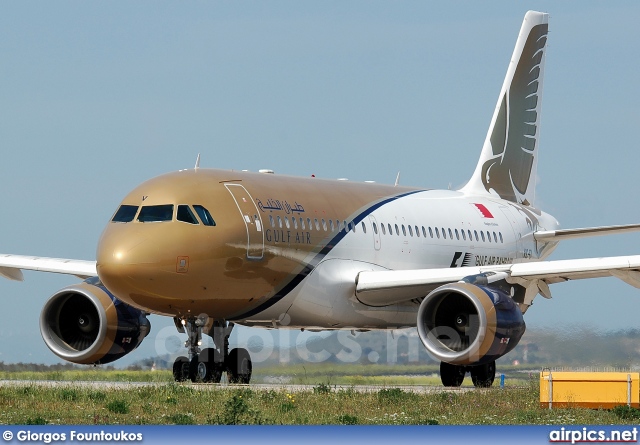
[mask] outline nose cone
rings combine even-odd
[[[97,270],[100,280],[117,298],[141,310],[171,315],[171,305],[168,301],[176,297],[175,284],[185,280],[176,271],[176,241],[170,234],[170,224],[146,224],[130,223],[124,224],[110,223],[103,233],[97,248]]]

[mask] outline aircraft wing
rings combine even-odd
[[[73,275],[83,279],[91,277],[97,276],[96,265],[96,261],[89,261],[68,259],[41,257],[4,254],[0,254],[0,276],[13,280],[21,281],[25,280],[21,270],[30,270]]]
[[[627,256],[546,261],[488,266],[410,270],[364,271],[359,273],[356,284],[356,296],[362,303],[374,306],[383,306],[423,297],[436,288],[445,284],[458,281],[468,276],[489,272],[503,272],[508,282],[524,286],[527,290],[528,304],[539,293],[548,298],[552,298],[548,284],[580,279],[614,276],[637,288],[640,288],[640,255],[637,256]]]

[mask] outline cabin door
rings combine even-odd
[[[258,209],[253,199],[247,190],[241,184],[235,183],[224,183],[225,186],[232,196],[237,206],[246,228],[247,236],[247,249],[246,258],[252,260],[259,260],[263,258],[264,250],[264,234],[262,220]]]

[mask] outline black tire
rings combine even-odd
[[[495,361],[485,364],[471,367],[471,376],[474,386],[480,388],[488,388],[492,386],[495,379],[495,373],[496,369],[495,365]]]
[[[466,373],[466,369],[464,366],[460,366],[451,364],[445,362],[441,362],[440,367],[440,373],[441,379],[443,386],[448,387],[460,387],[464,379]]]
[[[252,364],[249,352],[243,348],[235,348],[229,352],[229,354],[225,363],[227,370],[227,374],[228,382],[232,384],[247,384],[250,382],[252,371]]]
[[[205,375],[202,379],[203,382],[208,383],[220,383],[224,365],[219,353],[213,348],[205,348],[199,355],[200,362],[204,363],[206,367]]]
[[[188,377],[193,383],[197,383],[204,382],[207,377],[207,366],[205,362],[201,361],[199,356],[194,356],[189,364],[188,373]]]
[[[183,356],[178,356],[174,362],[173,367],[173,374],[175,382],[181,382],[185,381],[188,377],[189,367],[189,363],[188,358]]]

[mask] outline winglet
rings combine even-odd
[[[470,180],[461,190],[468,193],[496,195],[503,199],[527,205],[533,204],[535,196],[535,189],[542,86],[548,28],[548,14],[529,10],[525,16],[498,100],[477,166]]]
[[[198,153],[194,169],[198,169],[200,165],[200,153]]]

